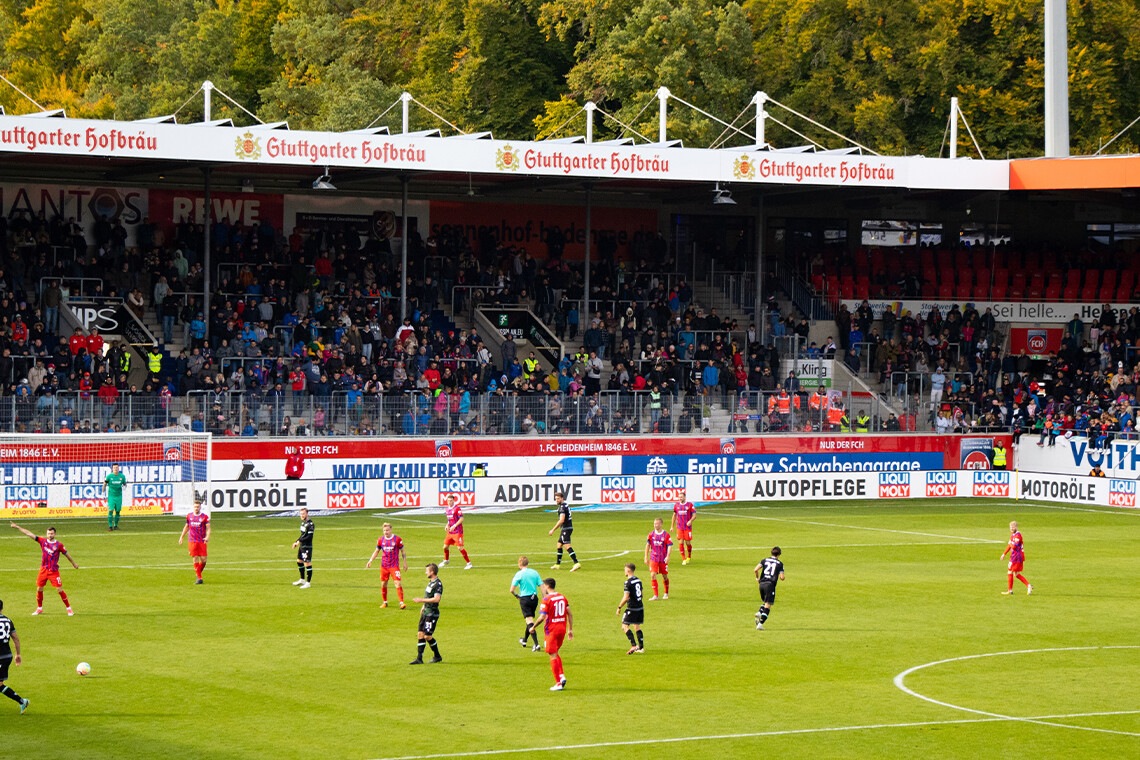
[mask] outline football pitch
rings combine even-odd
[[[653,517],[669,511],[575,511],[573,539],[583,568],[552,571],[555,515],[540,508],[504,514],[467,514],[466,540],[475,568],[466,572],[456,552],[440,573],[444,586],[437,637],[444,663],[412,667],[424,563],[441,559],[443,515],[379,515],[374,511],[316,518],[313,586],[294,588],[297,518],[215,514],[204,585],[196,586],[177,518],[134,518],[112,535],[96,520],[59,520],[54,525],[81,570],[61,562],[74,618],[49,588],[42,616],[32,617],[39,548],[4,523],[0,531],[0,595],[22,641],[25,663],[11,669],[8,685],[31,701],[27,714],[0,698],[0,753],[17,760],[144,758],[366,760],[445,757],[699,758],[1038,757],[1120,758],[1140,756],[1140,512],[1018,501],[725,503],[700,507],[694,527],[694,561],[684,568],[674,550],[669,601],[646,602],[644,655],[630,655],[615,609],[622,595],[623,563],[634,560],[651,596],[642,554]],[[571,605],[575,637],[562,648],[568,689],[554,694],[547,655],[520,647],[523,619],[507,589],[522,553],[543,576],[554,575]],[[390,583],[388,609],[380,609],[379,561],[363,569],[387,518],[408,547],[407,611],[398,610]],[[787,572],[764,632],[754,629],[759,597],[752,569],[778,543]],[[1010,519],[1018,519],[1027,544],[1025,574],[1036,589],[1030,597],[1019,582],[1006,597],[1004,550]],[[93,666],[86,679],[74,673],[80,660]],[[42,535],[45,522],[24,525]]]

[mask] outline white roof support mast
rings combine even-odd
[[[765,131],[766,127],[767,114],[765,106],[769,96],[764,92],[758,90],[753,97],[752,102],[755,106],[755,148],[762,149],[767,147]]]
[[[667,139],[667,103],[670,96],[670,91],[663,86],[658,89],[656,94],[659,100],[659,121],[658,140],[661,144],[665,144]]]

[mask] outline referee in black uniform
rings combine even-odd
[[[315,528],[314,523],[309,518],[309,514],[307,508],[302,508],[299,513],[302,520],[299,538],[293,543],[293,547],[298,549],[297,558],[297,564],[300,576],[300,580],[292,582],[294,586],[299,586],[303,589],[309,588],[311,584],[312,572],[312,565],[313,539]]]

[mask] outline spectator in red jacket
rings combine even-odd
[[[298,449],[288,456],[285,467],[286,478],[292,480],[300,479],[303,474],[305,466],[305,460]]]

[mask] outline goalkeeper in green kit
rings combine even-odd
[[[106,477],[104,483],[104,492],[106,497],[108,514],[108,531],[118,530],[123,498],[123,489],[128,481],[120,471],[120,464],[114,463],[111,471]]]

